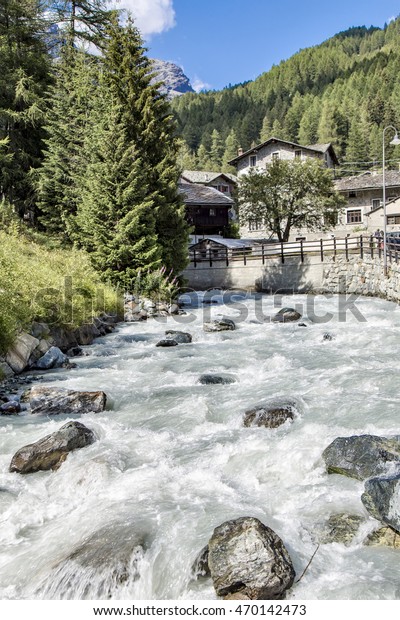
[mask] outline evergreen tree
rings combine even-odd
[[[195,154],[191,151],[187,144],[183,139],[179,139],[178,144],[179,144],[179,148],[177,157],[177,161],[178,165],[181,170],[197,170],[197,162]]]
[[[352,123],[350,128],[346,151],[346,162],[343,164],[349,169],[354,168],[354,171],[365,170],[370,167],[369,158],[369,145],[366,131],[367,127],[362,125],[361,121],[355,118]]]
[[[91,125],[91,111],[94,105],[94,93],[98,78],[97,60],[84,52],[65,45],[62,52],[60,61],[56,64],[55,83],[50,92],[48,103],[45,146],[43,164],[35,175],[37,206],[39,210],[39,221],[46,231],[63,237],[66,242],[74,239],[75,227],[74,221],[80,199],[80,178],[84,176],[87,159],[83,148],[86,134],[90,135]]]
[[[210,158],[210,162],[212,170],[219,170],[221,167],[222,160],[224,149],[224,144],[221,138],[221,136],[218,130],[214,129],[212,133],[211,140]]]
[[[129,137],[129,130],[124,119],[124,114],[120,104],[115,102],[106,91],[100,94],[104,103],[98,106],[93,132],[86,139],[85,148],[89,162],[82,182],[81,193],[81,202],[77,218],[80,242],[89,251],[93,264],[108,280],[132,290],[138,272],[143,268],[153,270],[159,267],[161,259],[161,249],[157,242],[154,202],[153,196],[147,190],[147,183],[149,176],[148,164],[141,159],[135,144]]]
[[[199,148],[197,152],[197,158],[198,166],[199,170],[208,170],[212,167],[210,159],[210,155],[206,148],[204,144],[200,144]]]
[[[61,27],[61,31],[60,38],[63,38],[63,30],[66,33],[65,42],[71,46],[76,45],[78,41],[83,41],[92,43],[98,46],[104,41],[106,31],[113,13],[108,8],[109,3],[105,0],[50,0],[49,15],[48,19]]]
[[[2,195],[14,204],[19,214],[28,217],[33,214],[33,193],[29,173],[30,169],[38,167],[40,163],[43,132],[42,127],[44,100],[45,94],[50,82],[50,66],[45,45],[41,37],[44,27],[42,8],[40,0],[0,0],[0,65],[2,69],[0,77],[0,140],[7,139],[7,150],[13,157],[8,159],[9,164],[3,163],[0,183],[2,190]]]
[[[237,171],[227,163],[237,156],[239,147],[239,142],[236,133],[233,128],[226,139],[225,144],[225,149],[223,158],[222,163],[222,171],[230,173],[234,173]]]
[[[272,128],[270,121],[268,116],[266,115],[263,120],[262,128],[260,134],[260,143],[262,143],[266,141],[273,135]]]
[[[138,268],[152,268],[161,260],[163,266],[179,274],[187,263],[187,250],[188,230],[184,215],[184,205],[178,193],[179,168],[176,161],[179,145],[175,135],[175,127],[167,100],[152,82],[151,63],[145,55],[140,34],[129,18],[125,26],[119,25],[116,18],[109,30],[103,57],[101,88],[107,91],[107,100],[111,101],[115,116],[106,131],[110,136],[113,131],[119,132],[112,143],[114,147],[103,152],[100,148],[97,153],[101,166],[95,161],[88,168],[82,183],[85,191],[81,209],[78,214],[78,224],[87,212],[97,222],[103,218],[104,224],[111,231],[111,238],[101,234],[88,241],[88,235],[82,223],[82,242],[93,254],[95,264],[100,265],[104,260],[104,267],[110,275],[116,269],[114,279],[127,282]],[[112,191],[117,197],[109,211],[104,212],[104,203],[100,196],[106,183],[112,184]],[[129,245],[131,240],[136,253],[134,261]],[[116,169],[115,150],[122,161]],[[110,253],[111,265],[106,259]]]

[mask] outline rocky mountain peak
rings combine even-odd
[[[157,74],[157,81],[163,82],[164,86],[160,89],[164,93],[171,99],[188,92],[195,92],[188,77],[184,73],[182,69],[177,65],[171,62],[156,59],[152,59],[153,67],[154,70]]]

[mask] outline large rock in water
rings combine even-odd
[[[8,352],[6,358],[7,363],[16,374],[20,373],[25,369],[28,364],[29,359],[32,353],[40,343],[40,341],[27,333],[21,333],[16,340],[12,347]]]
[[[147,544],[145,536],[136,532],[134,524],[124,524],[116,522],[108,525],[89,536],[74,548],[71,554],[53,568],[51,574],[43,580],[43,584],[35,594],[40,598],[49,599],[56,591],[59,598],[75,598],[81,600],[95,600],[115,598],[123,598],[118,593],[121,587],[129,588],[140,576],[140,564],[145,552]]]
[[[261,523],[258,519],[250,517],[244,517],[225,522],[216,528],[208,544],[208,563],[214,586],[218,596],[224,597],[231,594],[239,593],[253,600],[275,600],[284,598],[286,590],[292,586],[295,576],[295,572],[289,555],[282,541],[273,530]]]
[[[282,323],[293,322],[297,321],[301,318],[301,314],[292,308],[283,308],[272,318],[272,322],[277,322]]]
[[[277,400],[272,400],[265,403],[245,412],[243,423],[245,427],[255,426],[271,428],[276,428],[288,421],[293,421],[298,413],[295,403],[291,401]]]
[[[364,519],[358,515],[353,515],[346,513],[338,513],[330,516],[326,522],[314,526],[313,539],[320,544],[339,543],[349,545],[357,534],[360,526]]]
[[[97,413],[102,411],[106,408],[107,396],[103,391],[89,392],[77,391],[60,388],[53,388],[49,387],[35,386],[28,391],[28,397],[32,414],[43,414],[47,415],[68,414],[83,414],[92,412]]]
[[[81,423],[73,421],[66,424],[57,431],[47,436],[32,444],[27,445],[18,450],[12,459],[9,469],[10,472],[15,472],[23,474],[32,473],[41,470],[57,469],[66,458],[69,452],[90,445],[96,440],[93,432]]]
[[[217,332],[235,330],[236,328],[234,321],[228,318],[220,318],[203,324],[203,330],[206,332]]]
[[[381,528],[370,533],[367,537],[363,542],[364,545],[367,546],[388,547],[397,549],[400,548],[400,536],[397,531],[390,527],[381,527]]]
[[[373,517],[396,530],[398,532],[400,532],[400,472],[399,474],[385,477],[372,478],[366,481],[365,486],[365,490],[361,497],[362,502],[367,510]]]
[[[190,333],[180,331],[170,330],[166,330],[165,333],[168,339],[171,339],[180,344],[192,343],[192,337]]]
[[[222,385],[232,384],[236,382],[234,377],[227,375],[202,374],[199,379],[199,383],[203,385],[219,384]]]
[[[361,480],[387,473],[389,468],[396,466],[400,468],[400,438],[396,437],[390,438],[368,435],[359,435],[361,436],[342,437],[336,438],[324,451],[322,456],[325,461],[328,473],[335,473],[344,475]]]
[[[40,357],[34,365],[34,368],[38,369],[43,370],[62,367],[62,365],[68,363],[69,359],[58,347],[53,346],[41,357]]]

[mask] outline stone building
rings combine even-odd
[[[193,233],[197,235],[225,235],[230,221],[233,208],[233,199],[214,188],[192,183],[181,183],[179,185],[179,191],[183,198],[186,208],[186,219],[193,228]]]
[[[228,163],[236,168],[238,177],[249,172],[252,168],[259,169],[264,169],[267,164],[271,163],[275,159],[295,160],[293,159],[304,160],[311,158],[318,159],[325,163],[326,167],[334,169],[338,162],[334,149],[331,143],[325,144],[317,144],[305,146],[273,137],[245,152],[239,150],[239,155]]]
[[[181,181],[184,182],[211,187],[225,194],[231,198],[233,198],[235,189],[237,185],[237,177],[231,174],[218,172],[194,171],[184,170],[181,176]]]

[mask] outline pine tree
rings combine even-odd
[[[7,139],[7,149],[12,158],[9,165],[3,164],[0,182],[3,196],[13,203],[20,215],[27,217],[33,214],[33,193],[29,173],[31,168],[37,168],[40,163],[43,132],[42,127],[44,100],[45,94],[50,82],[50,65],[44,42],[41,37],[44,27],[42,8],[39,0],[0,0],[0,65],[2,69],[0,77],[0,139]]]
[[[48,20],[58,25],[61,29],[60,38],[63,38],[63,32],[66,32],[65,42],[70,46],[74,46],[80,41],[88,42],[101,46],[104,40],[106,31],[112,17],[113,12],[108,9],[108,4],[107,0],[54,0],[50,2]]]
[[[155,213],[153,196],[147,190],[147,182],[149,175],[148,164],[140,158],[134,143],[129,139],[123,111],[119,103],[115,103],[106,90],[100,95],[103,101],[96,111],[97,117],[94,121],[94,131],[86,138],[85,148],[89,162],[82,182],[81,193],[81,202],[77,218],[80,243],[89,251],[94,266],[103,274],[104,278],[131,290],[138,273],[143,268],[153,270],[159,267],[161,259],[161,249],[157,242]]]
[[[268,115],[267,114],[264,118],[260,135],[260,143],[262,143],[266,141],[273,135],[272,128]]]
[[[48,102],[46,130],[48,136],[45,143],[43,164],[35,176],[39,221],[46,231],[58,235],[66,241],[70,241],[74,238],[75,228],[74,220],[80,200],[80,179],[84,174],[87,161],[83,148],[86,134],[90,133],[91,113],[94,103],[93,90],[98,80],[97,60],[84,52],[65,45],[60,60],[56,66],[55,84],[51,90]]]
[[[178,144],[179,144],[179,148],[177,157],[177,161],[178,165],[181,170],[197,170],[197,162],[195,154],[192,152],[187,144],[183,139],[179,139]]]
[[[199,148],[197,152],[197,156],[198,168],[201,170],[208,170],[212,167],[210,159],[210,155],[206,148],[204,144],[200,144]]]
[[[368,162],[369,158],[369,145],[366,130],[366,126],[361,123],[361,121],[355,118],[352,123],[350,128],[346,151],[346,160],[345,164],[347,168],[352,169],[353,167],[355,172],[362,170],[368,169],[370,166]]]
[[[229,161],[233,159],[237,156],[239,147],[239,143],[236,132],[233,128],[226,139],[225,144],[225,149],[222,162],[222,171],[230,173],[236,173],[236,169],[229,165]]]
[[[214,129],[212,133],[211,139],[210,162],[212,170],[218,170],[221,168],[222,160],[224,149],[224,145],[219,132],[217,129]]]
[[[178,193],[180,171],[176,161],[179,145],[175,135],[175,126],[167,100],[152,83],[151,63],[144,53],[140,35],[130,19],[123,27],[115,20],[108,33],[102,64],[102,78],[100,88],[107,90],[107,100],[111,102],[116,115],[109,131],[118,131],[122,138],[116,136],[114,142],[115,146],[105,154],[99,154],[100,162],[104,158],[103,166],[89,167],[82,182],[85,193],[77,221],[81,223],[85,213],[91,214],[99,221],[103,218],[103,225],[115,233],[115,242],[100,234],[87,243],[88,237],[82,224],[82,241],[93,254],[95,263],[106,258],[109,252],[111,263],[105,267],[110,274],[115,268],[114,279],[127,281],[138,268],[154,267],[160,259],[164,267],[179,274],[187,262],[188,227],[185,220],[183,203]],[[101,198],[103,183],[110,183],[117,197],[111,213],[103,209]],[[118,150],[122,169],[114,168],[113,150]],[[136,254],[135,261],[129,246],[131,238]],[[96,180],[96,175],[105,177]]]

